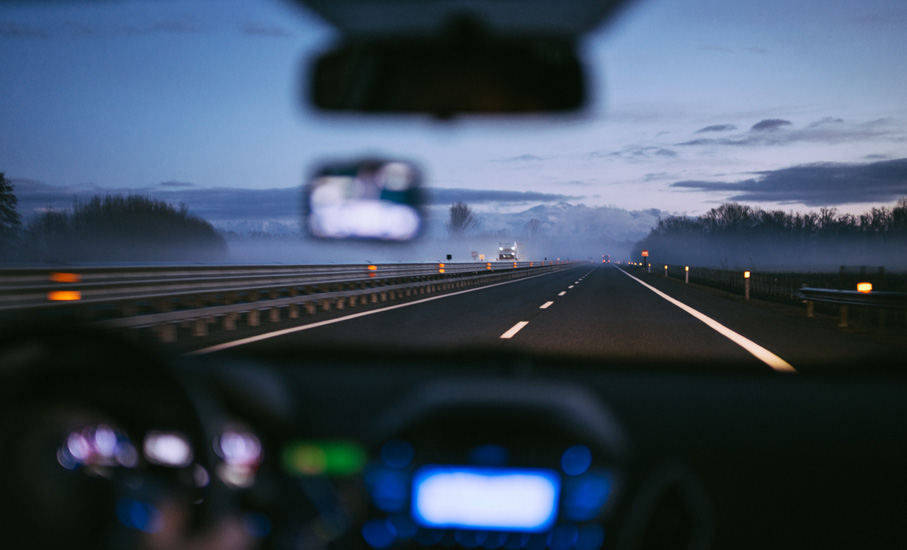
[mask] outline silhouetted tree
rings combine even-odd
[[[56,261],[212,261],[222,259],[226,253],[226,242],[208,222],[189,213],[185,204],[175,208],[167,202],[138,195],[93,197],[86,202],[77,202],[71,212],[48,212],[35,219],[30,225],[25,235],[26,247],[35,259]]]
[[[735,203],[723,204],[698,217],[673,216],[661,219],[645,238],[636,244],[637,255],[644,248],[657,257],[659,262],[691,264],[703,266],[733,264],[775,264],[805,261],[848,263],[873,262],[903,262],[902,258],[907,258],[907,198],[901,198],[893,208],[877,207],[859,216],[839,213],[836,208],[821,208],[818,212],[788,213],[758,209]]]
[[[447,227],[449,232],[452,237],[460,237],[470,230],[478,227],[478,219],[467,204],[459,201],[450,207],[449,216],[449,221]]]
[[[4,173],[0,172],[0,259],[4,259],[12,257],[18,240],[21,226],[21,218],[17,210],[17,200],[11,182],[6,178]]]

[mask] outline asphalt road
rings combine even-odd
[[[800,313],[762,307],[661,277],[607,265],[584,264],[567,270],[516,281],[358,311],[335,312],[327,319],[302,319],[300,324],[257,335],[239,335],[223,341],[224,348],[241,347],[245,351],[283,352],[307,346],[381,348],[435,351],[468,348],[489,348],[578,357],[593,357],[614,368],[655,363],[664,368],[694,366],[746,369],[807,371],[837,366],[844,362],[850,367],[871,357],[895,355],[894,349],[852,333],[832,328]],[[208,348],[206,352],[221,351],[221,347]]]

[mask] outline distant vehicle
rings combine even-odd
[[[505,243],[499,243],[499,249],[498,260],[511,261],[519,261],[521,253],[522,243],[514,242],[507,242]]]

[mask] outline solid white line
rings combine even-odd
[[[623,270],[618,270],[653,292],[701,321],[711,328],[740,346],[776,371],[789,372],[798,372],[791,365],[773,353],[755,343],[687,305],[662,292]]]
[[[199,355],[211,353],[288,334],[316,328],[370,315],[449,297],[509,284],[549,275],[557,272],[549,272],[524,278],[455,292],[404,303],[327,320],[289,328],[250,337],[224,343],[193,351],[187,353],[187,355]]]
[[[553,305],[554,302],[553,301],[549,301],[540,306],[540,309],[546,309],[552,305]]]
[[[564,296],[566,293],[566,291],[563,291],[559,293],[558,296]]]
[[[528,320],[519,322],[510,329],[500,336],[501,339],[510,339],[518,332],[528,324]]]

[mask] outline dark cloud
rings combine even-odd
[[[696,131],[695,133],[717,132],[732,131],[737,129],[737,126],[732,124],[723,124],[719,125],[712,125],[708,126]]]
[[[676,146],[693,146],[704,145],[727,144],[732,144],[731,140],[719,140],[713,139],[701,138],[685,142],[677,143]]]
[[[671,187],[732,194],[726,199],[736,201],[759,202],[800,203],[814,207],[845,204],[891,202],[907,195],[907,158],[864,164],[819,163],[796,166],[772,171],[758,172],[760,177],[736,182],[683,181],[674,183]]]
[[[270,221],[286,223],[301,220],[303,193],[301,187],[261,189],[227,188],[201,188],[190,183],[171,181],[144,188],[101,188],[92,185],[54,186],[38,181],[19,178],[12,180],[19,203],[19,211],[27,221],[36,214],[48,210],[70,209],[75,201],[85,201],[94,196],[139,194],[166,201],[174,205],[185,204],[191,213],[207,220],[220,227],[236,227],[238,223]],[[472,205],[495,203],[502,204],[553,203],[582,197],[560,194],[499,190],[482,190],[447,188],[426,188],[426,202],[430,205],[447,206],[460,200]]]
[[[793,125],[790,121],[779,119],[765,119],[751,126],[750,131],[757,132],[777,130],[782,127]]]
[[[557,202],[574,199],[581,197],[558,194],[523,191],[493,190],[481,190],[446,188],[427,188],[428,204],[437,205],[447,205],[460,201],[470,204],[546,202]]]
[[[766,119],[754,125],[750,131],[740,132],[725,137],[715,138],[699,138],[675,144],[681,146],[781,146],[796,143],[814,143],[835,144],[865,142],[869,140],[884,140],[902,143],[907,140],[903,128],[890,120],[883,119],[862,123],[852,123],[836,117],[825,117],[810,124],[803,128],[791,128],[784,131],[773,131],[791,124],[788,120],[776,119]]]

